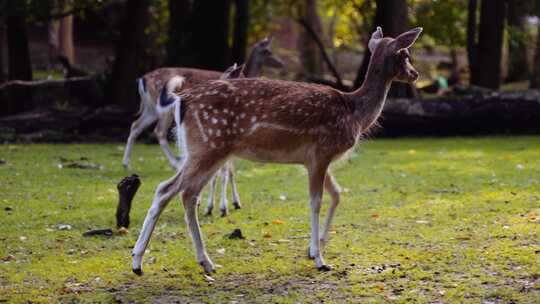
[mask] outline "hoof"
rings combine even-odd
[[[233,205],[236,210],[241,209],[241,205],[240,202],[235,201],[234,200]]]
[[[207,216],[211,216],[212,214],[212,209],[207,209],[204,215]]]
[[[308,259],[314,260],[315,258],[315,257],[311,255],[309,246],[307,250],[307,255]]]
[[[129,170],[130,168],[129,169],[129,164],[125,163],[122,164],[122,165],[125,170]]]
[[[328,265],[324,265],[317,267],[318,270],[324,272],[331,271],[332,269],[332,267]]]
[[[132,269],[133,273],[134,273],[139,276],[142,276],[143,273],[141,268],[136,268],[138,269]]]
[[[228,214],[228,210],[224,209],[226,210],[221,210],[220,208],[221,216],[222,217],[226,217]]]
[[[204,262],[199,262],[199,266],[200,264],[203,268],[205,272],[205,273],[210,274],[215,272],[215,268],[212,262],[206,261],[207,262],[203,261]]]

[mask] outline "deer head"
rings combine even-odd
[[[409,83],[413,83],[418,79],[419,74],[410,62],[410,54],[408,49],[412,46],[419,36],[422,31],[422,28],[418,27],[401,34],[395,38],[383,37],[383,33],[381,28],[377,26],[377,30],[373,33],[367,46],[373,55],[371,64],[380,68],[385,76],[395,81]]]
[[[262,40],[256,43],[253,47],[249,57],[247,61],[245,71],[246,77],[255,77],[259,76],[261,70],[263,65],[266,65],[275,68],[284,68],[285,66],[281,59],[274,55],[270,48],[272,37],[267,37]]]

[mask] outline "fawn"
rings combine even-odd
[[[328,242],[328,232],[337,207],[340,201],[340,188],[328,170],[330,163],[346,154],[370,128],[377,120],[383,108],[388,91],[393,81],[412,83],[420,76],[409,61],[409,49],[420,35],[422,28],[415,28],[394,38],[384,37],[380,27],[371,36],[368,46],[373,55],[371,59],[365,81],[359,89],[351,93],[346,93],[324,86],[286,81],[259,79],[233,79],[225,81],[205,83],[179,95],[171,95],[171,102],[160,105],[163,111],[173,111],[177,126],[184,136],[183,145],[185,156],[179,169],[173,177],[159,184],[132,254],[134,274],[142,275],[142,258],[159,216],[170,200],[180,192],[185,210],[185,219],[195,247],[197,261],[207,273],[213,272],[215,268],[206,251],[201,234],[197,214],[197,203],[202,188],[227,159],[234,156],[256,161],[289,164],[299,164],[305,166],[308,172],[311,215],[311,232],[309,257],[315,260],[316,268],[324,271],[332,269],[324,261],[321,248]],[[331,199],[327,217],[321,233],[319,231],[319,217],[324,188],[330,195]]]

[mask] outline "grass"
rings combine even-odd
[[[215,282],[207,282],[195,260],[190,238],[186,231],[181,205],[176,198],[161,216],[145,259],[145,275],[139,278],[130,272],[130,253],[158,182],[173,175],[156,144],[135,146],[133,168],[143,181],[133,203],[131,231],[125,236],[83,238],[81,234],[90,229],[113,227],[117,198],[116,183],[127,174],[121,167],[121,146],[112,144],[90,145],[0,145],[0,157],[6,161],[0,168],[0,302],[141,302],[227,302],[254,303],[373,302],[410,303],[539,303],[540,296],[540,137],[473,138],[376,140],[363,142],[349,159],[333,166],[335,176],[345,190],[325,259],[336,269],[326,273],[318,272],[306,257],[309,218],[305,170],[295,166],[260,165],[242,161],[237,162],[239,187],[244,208],[225,218],[200,216],[208,250],[215,263],[223,265],[214,276]],[[75,160],[83,157],[104,167],[100,169],[59,169],[60,157]],[[230,240],[223,236],[240,227],[247,240]],[[71,230],[58,230],[61,224],[71,225]]]

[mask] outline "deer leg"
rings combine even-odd
[[[320,241],[321,249],[328,243],[329,235],[329,231],[335,212],[336,208],[340,202],[340,194],[341,190],[339,186],[332,175],[328,171],[325,178],[324,186],[326,190],[331,196],[330,206],[328,212]]]
[[[205,272],[209,273],[213,272],[215,268],[206,251],[201,234],[197,213],[197,204],[200,193],[203,187],[214,174],[220,159],[205,159],[204,161],[192,162],[185,165],[185,175],[182,180],[182,187],[184,190],[182,194],[182,198],[185,211],[185,220],[193,242],[196,252],[197,262],[204,268]],[[204,168],[200,168],[203,163]]]
[[[232,160],[230,160],[228,164],[229,164],[228,168],[229,178],[231,183],[231,187],[233,200],[233,205],[235,209],[240,209],[241,207],[240,199],[237,187],[235,180],[234,171],[235,171],[234,164]]]
[[[220,208],[221,216],[224,217],[228,214],[228,210],[227,191],[227,187],[229,175],[229,167],[228,162],[221,168],[220,172],[221,178],[221,189]]]
[[[322,165],[318,164],[312,168],[308,168],[309,176],[309,189],[311,213],[311,234],[309,256],[315,260],[316,267],[320,270],[327,271],[331,269],[324,261],[320,248],[319,225],[319,219],[322,200],[323,190],[325,177],[328,164]]]
[[[144,253],[147,247],[152,233],[160,215],[170,201],[180,190],[179,186],[182,172],[180,169],[172,178],[159,184],[156,190],[154,198],[151,206],[144,221],[140,234],[132,253],[133,261],[133,272],[139,275],[142,275],[142,261]]]
[[[152,111],[148,110],[141,113],[140,117],[132,123],[129,136],[126,145],[124,153],[123,161],[122,163],[125,169],[129,169],[129,162],[133,146],[138,136],[151,124],[158,118],[157,113]]]
[[[214,196],[216,187],[217,179],[217,175],[214,175],[211,179],[210,183],[210,187],[208,195],[207,207],[206,210],[205,215],[211,215],[214,205]]]
[[[159,119],[157,124],[154,130],[154,132],[164,153],[173,169],[178,169],[180,163],[178,159],[174,155],[170,149],[167,138],[169,128],[171,125],[173,120],[173,116],[169,113],[164,113]],[[180,129],[175,131],[180,132]]]

